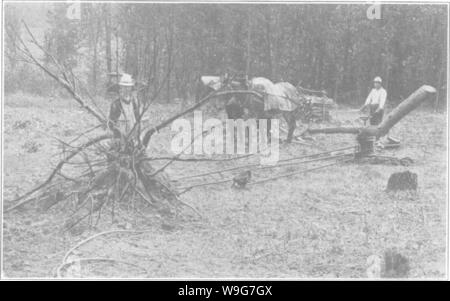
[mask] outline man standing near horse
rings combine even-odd
[[[364,105],[360,109],[360,111],[364,111],[364,109],[369,108],[370,125],[379,125],[382,121],[384,113],[384,107],[386,100],[387,96],[387,92],[382,86],[382,79],[377,76],[374,80],[374,88],[370,92],[366,100]]]

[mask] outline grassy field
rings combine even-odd
[[[3,224],[3,276],[8,277],[53,277],[66,252],[78,242],[96,233],[112,229],[147,230],[142,233],[111,233],[86,243],[72,255],[81,258],[111,258],[117,262],[99,262],[83,265],[75,270],[69,269],[64,276],[81,277],[127,277],[246,278],[250,277],[267,278],[355,278],[366,277],[367,258],[372,255],[382,256],[386,250],[394,248],[409,259],[411,268],[409,278],[444,278],[446,273],[447,177],[447,123],[445,114],[418,111],[410,114],[393,129],[391,134],[401,139],[402,145],[400,149],[382,152],[387,155],[412,158],[415,162],[411,167],[344,163],[321,170],[251,186],[246,190],[231,189],[229,184],[209,186],[194,189],[182,195],[182,200],[196,208],[204,217],[200,218],[189,212],[173,218],[164,219],[144,208],[121,208],[113,221],[106,211],[96,228],[92,228],[82,225],[70,232],[61,231],[71,204],[58,205],[46,212],[39,211],[39,204],[31,203],[23,209],[5,214]],[[68,100],[54,100],[18,94],[6,96],[4,110],[4,206],[12,205],[10,200],[40,183],[59,159],[60,145],[52,136],[68,142],[84,129],[94,125],[94,121]],[[281,158],[316,153],[324,150],[355,145],[352,135],[317,135],[312,145],[289,144],[281,146]],[[419,188],[417,192],[389,193],[385,190],[390,173],[407,169],[418,174]],[[173,163],[167,171],[172,178],[233,166],[236,162]],[[172,155],[169,150],[172,133],[169,127],[155,136],[148,151],[151,156]],[[184,107],[183,103],[177,102],[165,106],[156,104],[148,114],[149,121],[154,124]],[[357,123],[358,114],[350,110],[335,110],[333,124],[348,125]],[[243,159],[239,163],[257,162],[252,159]],[[269,171],[259,176],[271,176]]]

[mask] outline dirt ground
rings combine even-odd
[[[121,208],[113,221],[107,211],[96,227],[81,226],[69,233],[61,230],[71,204],[58,205],[46,212],[40,212],[38,204],[32,203],[22,209],[4,214],[3,229],[3,276],[9,278],[53,278],[67,251],[81,241],[97,233],[116,229],[122,231],[99,236],[76,249],[71,258],[107,258],[115,261],[86,261],[76,267],[65,269],[62,277],[216,278],[366,278],[367,258],[372,255],[382,256],[386,250],[393,248],[408,258],[411,266],[409,278],[442,278],[446,275],[447,174],[446,115],[419,111],[409,114],[390,133],[403,141],[400,149],[382,152],[387,155],[412,158],[415,162],[411,167],[344,163],[319,170],[252,186],[245,190],[231,189],[229,184],[200,187],[183,194],[181,199],[201,212],[203,219],[188,211],[177,217],[165,219],[138,205],[135,209]],[[59,144],[52,136],[68,141],[76,137],[79,132],[94,125],[94,121],[68,100],[52,99],[17,94],[6,96],[4,110],[4,177],[3,206],[8,207],[13,199],[41,182],[58,160]],[[281,145],[281,158],[355,145],[352,135],[317,135],[311,145]],[[176,162],[168,168],[169,175],[173,178],[234,166],[238,161],[223,162]],[[417,192],[394,193],[385,191],[389,174],[407,169],[418,174],[419,188]],[[170,139],[174,133],[167,128],[155,136],[148,151],[150,156],[170,155]],[[180,101],[166,106],[156,104],[147,115],[152,125],[165,117],[185,107]],[[340,109],[333,112],[334,124],[351,125],[358,122],[358,112]],[[238,164],[256,162],[250,158],[240,160]]]

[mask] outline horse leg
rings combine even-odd
[[[269,118],[271,117],[267,118],[267,140],[270,145],[271,141],[271,118]]]
[[[235,121],[244,117],[244,109],[240,103],[233,97],[231,97],[231,98],[227,100],[225,107],[227,118],[232,120]],[[234,151],[237,152],[237,138],[238,132],[236,127],[234,125],[233,129],[234,145]]]
[[[293,134],[295,130],[296,126],[296,121],[293,112],[287,112],[283,114],[286,121],[288,125],[288,132],[287,139],[287,143],[291,143],[292,142]]]

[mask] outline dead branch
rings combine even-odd
[[[28,27],[24,21],[22,21],[30,37],[32,38],[33,44],[35,44],[45,53],[50,55],[55,64],[62,74],[63,78],[60,77],[42,64],[33,54],[23,40],[21,36],[16,33],[14,33],[21,44],[23,48],[18,48],[34,65],[38,67],[63,87],[81,107],[103,124],[106,124],[106,120],[97,112],[89,106],[86,103],[80,95],[73,89],[73,85],[67,79],[67,72],[63,66],[50,54],[38,43],[31,31]]]
[[[137,187],[135,187],[135,191],[145,202],[153,208],[155,208],[155,203],[147,198],[143,192]]]
[[[204,131],[192,139],[191,142],[172,159],[170,160],[160,168],[153,173],[150,177],[153,177],[158,174],[158,173],[163,171],[178,158],[189,148],[190,148],[193,143],[201,136],[203,137],[209,130],[208,131]]]
[[[67,261],[70,255],[76,250],[82,246],[98,237],[115,233],[141,234],[155,231],[151,229],[147,229],[149,230],[111,230],[98,233],[87,238],[81,241],[67,251],[62,260],[62,264],[58,267],[57,271],[61,271],[62,269],[68,262]],[[76,260],[71,260],[69,263],[73,262]]]
[[[135,264],[120,260],[107,258],[80,258],[78,259],[74,259],[68,262],[61,264],[56,270],[56,275],[58,278],[62,278],[62,271],[66,270],[66,269],[75,264],[78,264],[92,262],[103,262],[114,263],[118,263],[134,267],[143,270],[147,274],[147,270],[141,266],[135,265]]]
[[[155,231],[151,229],[147,229],[149,230],[111,230],[98,233],[87,238],[81,241],[74,246],[66,252],[65,256],[64,256],[62,261],[63,263],[67,262],[68,257],[77,249],[84,245],[85,244],[98,237],[110,234],[117,233],[118,233],[140,234]]]
[[[18,203],[4,210],[5,213],[13,210],[27,203],[33,199],[27,199],[19,201],[30,196],[44,187],[50,183],[54,177],[59,171],[68,161],[87,148],[99,142],[105,140],[113,138],[108,134],[96,138],[86,143],[79,147],[64,159],[59,162],[53,170],[49,176],[44,182],[28,192],[17,198],[11,201],[14,202],[18,202]]]
[[[73,143],[82,137],[91,132],[97,129],[103,125],[100,124],[98,125],[97,125],[88,129],[77,136],[71,140],[70,139],[69,143]]]
[[[156,99],[159,95],[168,80],[173,67],[174,67],[174,63],[172,61],[172,65],[169,68],[163,80],[150,99],[146,102],[144,107],[142,111],[137,118],[135,123],[125,139],[129,139],[137,128],[139,129],[141,128],[137,125],[140,125],[143,117],[150,107],[150,106]],[[138,136],[140,139],[141,134],[139,131]],[[138,142],[141,143],[141,141]]]

